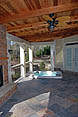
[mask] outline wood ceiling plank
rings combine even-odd
[[[7,31],[10,32],[17,30],[24,29],[28,28],[26,29],[31,28],[40,27],[48,25],[45,21],[43,22],[41,22],[29,24],[18,25],[14,27],[9,27],[8,26]]]
[[[42,15],[52,13],[52,12],[55,13],[61,12],[75,10],[73,9],[78,9],[78,1],[77,3],[73,3],[62,5],[55,6],[41,9],[29,12],[26,12],[26,11],[21,14],[15,15],[11,16],[13,17],[7,16],[7,18],[0,18],[0,22],[1,24],[5,23],[9,23],[10,22],[24,19],[28,18]]]
[[[38,0],[34,0],[35,3],[38,9],[41,9],[40,1]]]
[[[60,31],[60,30],[67,30],[67,29],[70,29],[74,27],[74,28],[77,28],[78,27],[78,24],[70,24],[70,25],[64,25],[64,26],[55,27],[54,32],[55,32],[59,30]],[[38,30],[36,30],[36,32],[35,32],[35,30],[34,31],[32,30],[31,33],[28,32],[28,35],[31,35],[32,36],[34,33],[39,33],[39,32],[42,33],[42,32],[45,32],[45,29],[44,28],[43,29],[38,29]],[[27,33],[24,32],[18,32],[18,33],[16,33],[16,36],[26,36],[27,35]],[[43,31],[42,30],[43,30]],[[41,31],[42,31],[42,32]]]
[[[36,3],[35,5],[35,0],[30,0],[30,4],[31,4],[33,9],[36,10],[37,8]]]
[[[25,3],[29,10],[33,10],[32,6],[31,5],[28,0],[24,0]]]
[[[55,32],[44,33],[42,34],[38,34],[31,36],[24,36],[26,37],[24,38],[29,40],[27,41],[36,42],[36,40],[40,40],[38,41],[43,40],[45,39],[46,41],[46,39],[49,38],[52,40],[52,39],[55,40],[61,38],[61,39],[67,37],[78,34],[78,26],[77,28],[73,28],[59,31]]]
[[[23,0],[13,0],[9,3],[16,9],[16,12],[17,10],[19,14],[20,13],[26,10],[29,11],[27,6],[25,4]]]
[[[6,16],[11,14],[4,8],[3,9],[3,5],[1,3],[0,5],[0,12],[4,14]]]
[[[42,8],[46,8],[48,5],[48,0],[39,0],[41,7]]]
[[[40,29],[40,28],[36,30],[32,29],[34,30],[24,30],[18,31],[14,31],[14,34],[17,36],[24,36],[29,35],[40,34],[44,32],[48,32],[48,29],[46,30],[43,28]],[[11,33],[13,32],[8,32]]]
[[[3,3],[11,2],[11,0],[0,0],[0,4],[5,4]]]
[[[36,39],[36,42],[43,42],[54,41],[54,39],[52,38],[43,38],[45,39],[40,38],[42,39]],[[35,40],[29,39],[31,40],[27,40],[30,42],[35,42]],[[56,38],[57,40],[57,37]]]
[[[60,5],[62,4],[66,4],[68,3],[66,2],[71,3],[71,0],[66,0],[68,1],[64,0],[58,0],[58,4]]]
[[[0,4],[7,12],[9,12],[10,15],[15,15],[15,13],[5,4]],[[9,15],[8,14],[8,16],[9,16]]]
[[[53,6],[57,6],[58,4],[58,0],[53,0]]]
[[[12,13],[13,12],[16,14],[18,14],[18,12],[13,6],[10,2],[7,2],[6,5],[11,11],[12,9]]]

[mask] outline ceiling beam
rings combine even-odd
[[[49,41],[51,42],[46,41],[48,42],[41,42],[37,43],[39,42],[33,42],[29,44],[33,46],[38,45],[54,45],[54,41]]]
[[[69,3],[61,5],[49,7],[48,8],[44,8],[32,11],[28,12],[27,11],[23,11],[21,14],[17,14],[12,16],[8,16],[5,18],[0,18],[0,24],[8,23],[11,22],[15,21],[29,18],[38,16],[51,13],[57,13],[61,12],[70,11],[77,9],[78,9],[78,2],[74,2],[76,3]]]
[[[26,39],[24,38],[28,39],[29,42],[33,42],[46,41],[48,38],[49,40],[50,41],[63,38],[66,37],[67,37],[78,34],[78,27],[74,28],[73,26],[73,28],[64,30],[62,30],[54,32],[50,32],[41,34],[36,34],[31,36],[27,36],[23,38]]]
[[[33,35],[37,35],[37,36],[41,34],[42,33],[38,34],[41,30],[40,28],[39,30],[34,32],[33,30],[28,31],[28,33],[26,32],[25,34],[25,31],[21,32],[16,32],[15,35],[18,36],[25,36],[30,35],[28,36],[33,37]],[[72,27],[77,28],[78,26],[78,24],[72,24],[68,25],[66,24],[63,26],[59,26],[55,27],[54,32],[58,31],[57,32],[59,31],[57,30],[61,31],[59,30],[64,30],[74,28]],[[45,29],[46,28],[43,29],[46,33]],[[47,24],[47,26],[48,26],[48,25]]]
[[[47,27],[48,25],[47,21],[42,21],[44,22],[39,22],[28,24],[23,24],[17,25],[12,27],[12,26],[7,27],[7,31],[10,32],[16,31],[24,29],[31,29],[41,27]],[[70,17],[70,19],[66,22],[70,22],[71,20],[71,22],[78,21],[78,17]],[[65,23],[65,22],[64,21],[64,23]]]
[[[12,32],[17,30],[26,29],[36,28],[39,27],[48,26],[47,22],[45,20],[44,22],[40,22],[29,24],[23,24],[12,27],[8,27],[7,30],[8,32]]]

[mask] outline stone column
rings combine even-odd
[[[6,34],[6,30],[5,26],[1,25],[0,26],[0,66],[2,66],[3,70],[3,85],[9,84],[8,83],[8,63],[7,50],[7,45]]]
[[[32,64],[33,60],[33,53],[32,48],[29,48],[29,63],[30,61],[29,66],[30,72],[34,71],[33,70],[33,62]]]
[[[51,63],[51,71],[54,71],[54,45],[51,45],[50,47],[50,51]]]
[[[10,48],[10,42],[7,38],[7,50],[8,62],[8,77],[9,83],[12,83],[12,79],[11,70],[11,57],[9,52]]]
[[[22,45],[20,45],[20,64],[22,64],[21,67],[21,77],[25,78],[26,74],[26,73],[25,70],[26,72],[25,67],[25,57],[24,50],[24,46]]]

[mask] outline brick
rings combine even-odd
[[[2,25],[0,25],[0,57],[7,57],[7,47],[6,34],[6,28]],[[0,60],[0,65],[3,65],[4,70],[3,68],[4,73],[3,77],[4,75],[4,79],[3,79],[5,83],[3,84],[7,84],[8,82],[8,61],[6,60]]]

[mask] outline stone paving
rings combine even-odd
[[[71,74],[64,73],[64,78],[60,80],[58,79],[35,79],[29,80],[23,79],[18,83],[18,87],[16,93],[1,107],[0,108],[0,117],[78,117],[78,76],[75,76]]]

